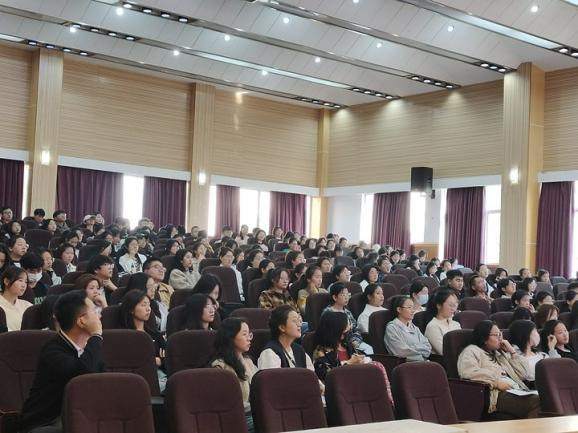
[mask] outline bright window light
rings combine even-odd
[[[259,206],[258,227],[262,228],[268,234],[270,230],[270,223],[269,219],[270,215],[270,192],[266,191],[259,191]]]
[[[125,175],[123,177],[123,217],[129,219],[131,228],[138,226],[138,221],[142,218],[144,186],[144,178],[135,176]]]
[[[361,208],[359,240],[362,240],[370,244],[372,240],[372,230],[373,214],[374,198],[374,194],[363,194]]]
[[[501,209],[501,185],[485,186],[484,213],[484,263],[498,264],[500,259],[500,231]]]
[[[259,212],[259,191],[256,190],[240,189],[240,223],[248,225],[249,231],[258,226]]]
[[[425,236],[425,224],[426,202],[427,197],[425,193],[417,192],[412,192],[410,196],[410,240],[412,244],[417,243],[423,243]]]
[[[211,185],[210,188],[208,216],[208,223],[207,232],[208,236],[216,236],[216,208],[217,194],[216,185]]]

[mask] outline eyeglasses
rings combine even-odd
[[[503,333],[501,332],[497,332],[499,333],[490,333],[489,336],[498,337],[502,337],[503,335]]]

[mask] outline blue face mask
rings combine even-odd
[[[429,297],[429,295],[427,294],[423,294],[418,296],[420,297],[418,298],[420,305],[424,305],[428,303]]]

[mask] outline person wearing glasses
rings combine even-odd
[[[385,345],[388,351],[393,355],[399,357],[404,358],[408,361],[423,361],[428,359],[432,350],[431,344],[416,325],[412,321],[415,314],[415,307],[414,302],[409,296],[403,295],[392,297],[390,309],[396,318],[387,324],[384,339]]]
[[[353,350],[362,352],[366,355],[372,355],[374,352],[372,346],[364,342],[357,325],[357,322],[350,310],[346,308],[347,305],[351,296],[346,286],[342,282],[337,282],[332,284],[329,292],[331,297],[330,305],[324,309],[322,315],[328,312],[337,312],[345,314],[347,317],[349,325],[349,330],[346,335],[346,342],[350,345]]]
[[[174,293],[174,289],[169,285],[163,282],[165,276],[166,270],[161,260],[153,257],[149,259],[144,263],[143,268],[143,272],[153,279],[157,287],[157,292],[159,296],[160,302],[168,308],[170,303],[170,299],[173,293]]]
[[[529,369],[528,364],[521,354],[516,351],[508,341],[502,338],[502,333],[496,324],[489,320],[483,320],[476,325],[473,331],[472,343],[463,350],[459,356],[457,365],[459,378],[485,383],[491,387],[488,413],[498,412],[507,414],[516,418],[534,418],[538,416],[540,408],[539,395],[528,393],[529,389],[523,380],[529,376]]]

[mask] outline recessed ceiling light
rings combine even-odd
[[[487,63],[483,63],[479,66],[486,68],[490,67],[489,66],[489,64]]]
[[[445,86],[447,87],[445,88],[449,89],[453,89],[455,87],[453,85],[449,84]]]
[[[291,20],[287,17],[283,17],[283,22],[284,24],[288,24],[290,21]]]
[[[315,63],[320,63],[321,62],[321,58],[320,57],[316,57],[315,59]]]
[[[268,71],[266,70],[262,70],[261,73],[262,76],[266,76],[268,75]]]
[[[431,80],[429,79],[425,79],[424,82],[425,83],[429,84],[430,82],[431,84]]]
[[[93,32],[98,33],[99,31],[99,29],[97,28],[91,28],[90,31]]]
[[[539,10],[539,6],[537,5],[532,5],[530,9],[531,12],[534,13],[538,12]]]
[[[113,37],[117,36],[117,33],[113,32],[108,32],[108,35]]]
[[[382,93],[376,93],[375,96],[380,97],[384,96],[383,95]]]
[[[370,94],[373,93],[369,90],[366,90],[362,93],[366,94]]]
[[[162,12],[164,13],[161,13],[161,17],[165,18],[169,18],[172,16],[168,13],[166,12]]]
[[[358,4],[359,2],[359,0],[353,0],[354,5],[355,4]]]
[[[127,9],[131,9],[132,8],[132,4],[128,3],[125,3],[124,2],[123,7]]]
[[[314,104],[318,104],[320,102],[318,100],[314,100],[312,101]]]
[[[578,51],[576,51],[572,53],[571,56],[576,57],[578,57]]]
[[[135,39],[135,37],[131,36],[126,36],[126,40],[130,41],[134,41]]]
[[[334,105],[334,108],[341,108],[341,106],[339,105]]]
[[[28,41],[28,45],[35,46],[37,45],[37,42],[33,41]]]
[[[506,72],[506,69],[504,68],[499,68],[498,71],[502,73]]]
[[[441,86],[443,84],[440,82],[435,82],[434,84],[437,86]]]
[[[70,53],[72,50],[68,48],[64,48],[63,51],[67,53]]]
[[[152,13],[152,9],[148,8],[143,8],[142,11],[143,13],[147,13],[148,14]]]
[[[230,41],[231,38],[230,35],[226,34],[225,36],[224,34],[224,40],[226,41]]]
[[[121,16],[124,14],[124,10],[123,7],[117,7],[116,10],[116,14],[117,16]]]
[[[418,76],[414,76],[413,75],[412,80],[417,80],[415,81],[420,80],[420,77]]]
[[[449,32],[453,32],[454,31],[454,27],[453,25],[449,25],[447,28],[448,33]]]
[[[322,105],[327,106],[331,106],[332,104],[328,102],[326,102]]]
[[[394,98],[392,97],[394,96],[388,95],[387,94],[386,99],[390,100]]]
[[[72,28],[73,27],[78,29],[81,28],[81,25],[76,23],[77,24],[72,24]]]
[[[55,46],[51,44],[47,44],[45,47],[49,49],[54,49],[55,47]]]
[[[78,53],[82,56],[88,56],[88,53],[83,51],[82,51]]]
[[[564,54],[568,53],[568,49],[564,47],[562,48],[561,49],[560,47],[559,52]]]
[[[377,48],[381,48],[383,46],[382,42],[377,42],[376,45]]]
[[[357,88],[352,88],[352,91],[358,92],[362,89]]]
[[[175,49],[174,51],[173,49],[173,55],[176,56],[180,55],[180,51]]]
[[[490,69],[495,70],[499,68],[495,65],[491,65],[490,68]]]
[[[178,21],[182,23],[188,23],[188,18],[184,17],[179,17]]]
[[[69,28],[69,32],[71,33],[75,33],[77,32],[77,28],[72,26],[70,27]]]

